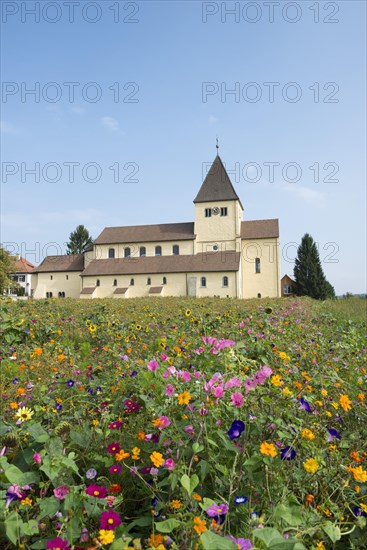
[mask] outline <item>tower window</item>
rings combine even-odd
[[[177,245],[173,245],[172,250],[173,255],[179,255],[179,246]]]
[[[201,277],[201,287],[206,287],[206,277]]]
[[[211,217],[212,213],[212,209],[210,208],[206,208],[205,211],[205,217]]]
[[[260,258],[256,258],[255,261],[255,273],[258,274],[261,272],[260,269]]]
[[[228,287],[229,285],[229,281],[227,276],[224,276],[223,279],[223,287]]]
[[[220,215],[222,216],[226,216],[228,215],[228,211],[227,207],[221,207]]]
[[[113,248],[109,248],[108,253],[108,258],[113,259],[111,258],[115,258],[115,249]]]
[[[124,249],[124,257],[126,258],[131,256],[131,251],[130,247],[128,247]]]
[[[151,279],[149,276],[147,279],[147,285],[151,285]]]
[[[146,255],[146,247],[142,246],[141,248],[140,246],[140,252],[139,250],[140,257],[145,257]]]
[[[161,256],[162,254],[162,247],[160,246],[156,246],[155,249],[155,255],[157,256]]]
[[[161,284],[166,285],[167,283],[167,278],[165,277],[163,277],[163,283]]]

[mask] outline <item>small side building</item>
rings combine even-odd
[[[35,266],[30,262],[24,258],[19,255],[15,256],[12,256],[11,259],[15,263],[14,270],[10,277],[14,282],[18,284],[17,288],[13,287],[8,287],[7,294],[11,296],[22,296],[29,297],[31,296],[32,282],[32,273]]]
[[[281,296],[283,297],[287,297],[294,296],[295,294],[295,281],[290,277],[286,274],[282,277],[281,282]]]

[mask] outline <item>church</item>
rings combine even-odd
[[[76,255],[48,256],[32,272],[32,293],[35,298],[117,298],[121,299],[150,296],[172,296],[250,298],[280,297],[280,255],[278,219],[256,220],[243,220],[243,206],[231,182],[221,158],[218,153],[194,201],[194,222],[114,227],[106,227],[95,240],[92,247],[83,254]]]

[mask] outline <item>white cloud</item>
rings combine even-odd
[[[101,120],[102,125],[111,131],[118,131],[120,128],[119,122],[114,118],[109,116],[104,116],[106,117],[102,117]]]
[[[210,115],[208,119],[208,121],[210,124],[214,124],[214,123],[218,122],[218,120],[214,115]]]
[[[0,124],[1,133],[6,134],[10,134],[15,135],[19,133],[19,131],[16,127],[11,124],[10,124],[5,121],[1,121]]]

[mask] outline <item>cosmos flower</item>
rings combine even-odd
[[[232,394],[231,399],[232,404],[236,407],[240,407],[243,405],[244,401],[244,399],[242,393],[238,392],[236,392]]]
[[[70,548],[67,541],[65,541],[59,537],[57,537],[49,541],[47,541],[46,547],[47,549],[62,550],[70,550]]]
[[[117,429],[121,427],[122,426],[122,422],[118,420],[117,421],[113,421],[115,422],[110,423],[108,427],[111,429]]]
[[[235,543],[238,550],[249,550],[254,547],[249,539],[239,538],[235,538],[232,536],[229,535],[225,538],[229,538],[231,540]]]
[[[227,504],[223,503],[219,505],[215,504],[214,504],[207,508],[206,512],[208,516],[214,518],[219,516],[224,515],[227,513],[229,508]]]
[[[87,494],[96,498],[104,498],[107,496],[108,492],[105,488],[98,485],[92,484],[86,488],[86,494]]]
[[[122,522],[120,515],[116,512],[112,510],[108,510],[110,511],[104,511],[101,515],[99,519],[100,521],[100,525],[101,529],[108,530],[113,530],[117,528]]]
[[[114,442],[110,444],[109,444],[106,450],[110,454],[117,454],[121,449],[121,448],[119,444]]]
[[[69,491],[69,490],[68,486],[64,485],[58,487],[53,490],[54,495],[57,499],[62,500],[66,497]]]

